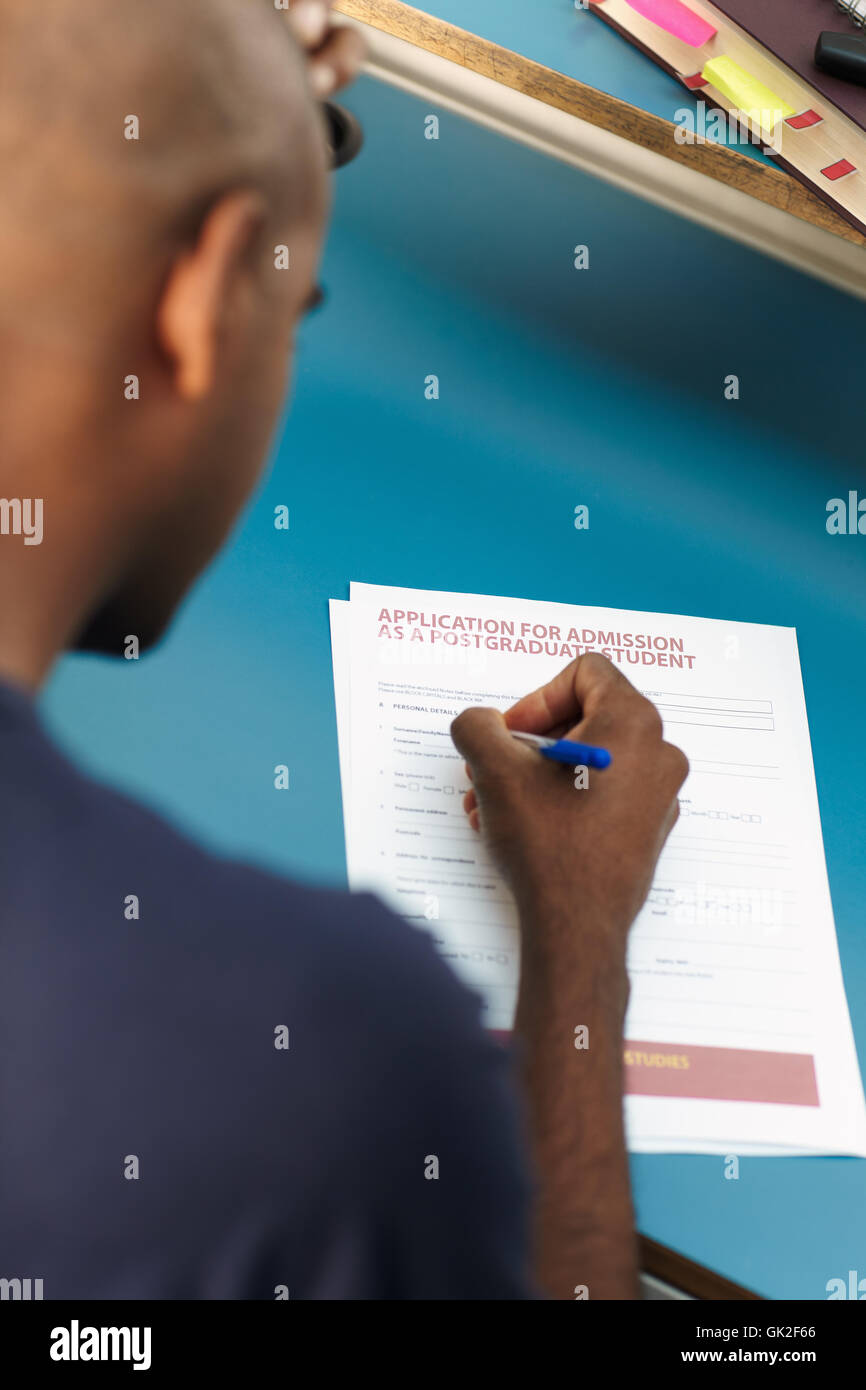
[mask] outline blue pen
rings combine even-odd
[[[570,766],[583,766],[596,769],[602,769],[610,765],[612,759],[609,751],[579,742],[562,739],[554,739],[523,732],[511,731],[512,737],[536,748],[544,758]]]

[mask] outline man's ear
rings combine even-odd
[[[176,261],[165,284],[157,312],[157,338],[171,365],[175,389],[186,401],[201,400],[214,388],[220,345],[225,325],[235,319],[249,248],[268,212],[265,199],[255,191],[235,191],[222,197],[207,213],[195,245]]]

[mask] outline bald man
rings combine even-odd
[[[658,715],[605,660],[587,656],[506,716],[469,710],[453,730],[474,779],[465,812],[500,860],[515,892],[523,936],[519,1074],[480,1028],[478,1000],[457,983],[426,940],[370,898],[312,890],[206,854],[150,813],[83,776],[46,738],[34,697],[63,650],[89,646],[119,657],[131,633],[146,647],[158,639],[189,585],[221,544],[258,478],[285,395],[295,327],[313,297],[328,203],[327,160],[319,104],[358,64],[355,38],[331,30],[325,8],[304,0],[290,21],[270,0],[41,0],[0,0],[0,382],[2,386],[0,492],[0,1279],[41,1279],[45,1298],[412,1298],[633,1297],[637,1274],[620,1099],[626,937],[673,819],[685,760],[662,740]],[[506,726],[567,731],[614,749],[614,765],[588,793],[509,738]],[[123,914],[133,893],[147,909],[133,930]],[[575,1026],[590,1026],[591,1049],[573,1049]],[[276,269],[274,247],[290,247],[290,272]],[[121,388],[130,374],[141,382],[134,405]]]

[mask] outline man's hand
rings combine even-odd
[[[324,100],[354,80],[360,69],[364,54],[363,42],[358,32],[347,27],[338,27],[333,23],[331,13],[331,0],[292,0],[289,10],[289,20],[298,43],[307,52],[311,85],[314,93],[320,100]]]
[[[523,1043],[521,1058],[537,1183],[534,1205],[534,1264],[539,1287],[554,1299],[637,1297],[637,1258],[623,1125],[623,1025],[628,992],[625,962],[627,933],[648,892],[660,850],[678,814],[677,795],[689,769],[683,753],[663,741],[661,721],[654,707],[602,656],[589,653],[502,716],[492,710],[468,709],[452,725],[453,741],[466,759],[473,786],[463,802],[472,826],[483,833],[515,894],[521,927],[521,972],[515,1028]],[[577,740],[609,749],[613,760],[605,770],[589,770],[587,788],[578,787],[572,770],[548,762],[510,737],[509,729]]]
[[[458,717],[451,728],[454,742],[465,758],[473,785],[463,802],[473,828],[480,829],[510,884],[529,932],[542,909],[570,906],[576,932],[604,933],[621,955],[624,951],[626,934],[650,887],[658,855],[678,815],[677,795],[689,769],[682,751],[662,740],[662,722],[656,710],[607,659],[594,653],[579,658],[548,684],[513,706],[504,717],[492,710],[469,709]],[[608,749],[613,757],[608,769],[588,771],[588,787],[577,788],[572,770],[544,759],[534,750],[510,738],[509,729],[576,740]]]

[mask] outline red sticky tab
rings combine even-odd
[[[822,169],[821,172],[828,180],[835,181],[857,171],[856,167],[846,159],[843,158],[833,164]]]
[[[807,110],[790,117],[786,118],[785,123],[793,129],[803,129],[811,127],[823,121],[823,117],[812,109]]]
[[[819,1106],[814,1060],[812,1055],[629,1040],[625,1042],[625,1094],[758,1102],[807,1106]]]
[[[690,89],[697,89],[708,85],[707,80],[703,77],[702,73],[699,72],[688,76],[683,76],[682,80],[685,86]]]

